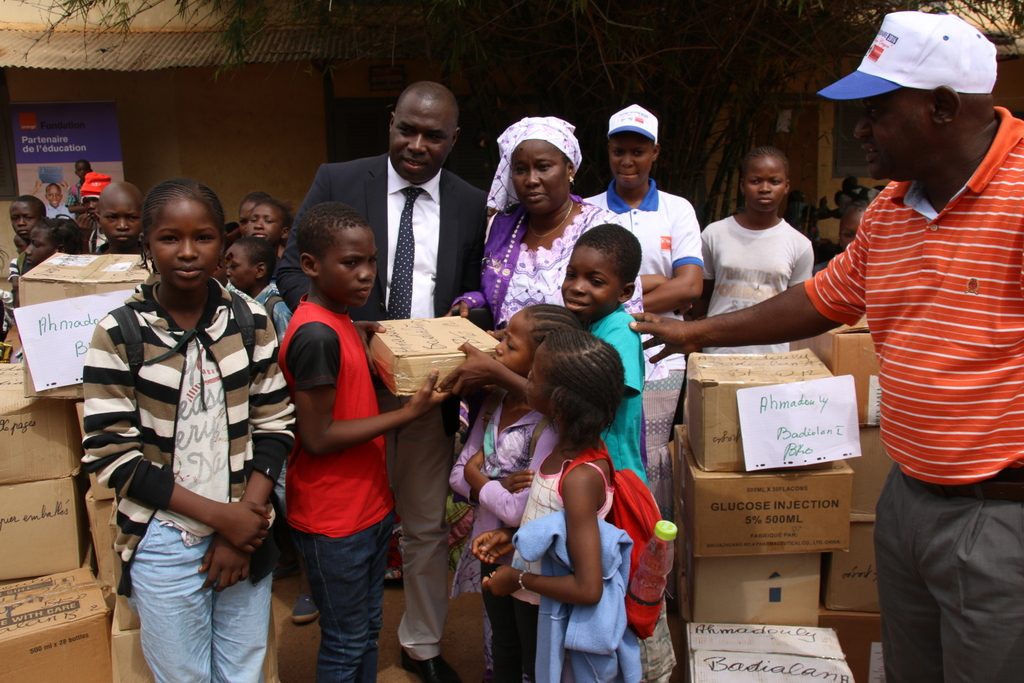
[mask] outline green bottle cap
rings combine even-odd
[[[677,526],[672,522],[665,520],[660,520],[655,524],[654,533],[659,539],[668,542],[676,539],[678,531]]]

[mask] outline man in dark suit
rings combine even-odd
[[[377,281],[365,306],[349,311],[354,320],[375,320],[444,316],[459,293],[478,289],[486,212],[484,193],[441,168],[457,138],[458,107],[453,94],[439,83],[420,82],[410,85],[399,97],[389,126],[389,154],[346,162],[321,165],[298,213],[277,273],[277,284],[285,301],[294,309],[308,289],[308,278],[302,273],[296,239],[305,210],[324,201],[339,201],[351,205],[367,219],[374,233],[379,254]],[[406,608],[398,631],[404,668],[418,674],[425,681],[458,681],[457,675],[440,656],[440,643],[447,611],[447,530],[444,514],[453,449],[452,435],[446,431],[439,408],[387,436],[388,470],[403,531],[403,573]],[[397,407],[399,400],[385,390],[377,391],[381,412]]]

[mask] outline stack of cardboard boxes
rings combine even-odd
[[[0,364],[0,558],[0,580],[6,584],[0,588],[0,656],[4,661],[4,675],[14,680],[67,680],[106,683],[111,677],[110,653],[107,638],[109,609],[101,588],[89,568],[82,568],[87,548],[79,484],[81,443],[72,402],[48,398],[26,398],[21,366]]]
[[[81,568],[86,549],[80,491],[77,478],[81,456],[81,443],[72,402],[47,398],[26,398],[22,370],[18,366],[0,365],[0,558],[0,655],[4,662],[4,677],[20,681],[46,681],[69,680],[102,683],[111,680],[108,608],[89,568]]]
[[[823,555],[849,547],[853,472],[847,460],[806,467],[746,472],[736,395],[739,389],[832,377],[830,370],[807,349],[783,354],[749,355],[719,355],[691,354],[687,363],[686,426],[677,426],[674,439],[677,509],[681,510],[683,531],[678,548],[677,578],[680,610],[685,621],[701,624],[783,625],[789,627],[813,627],[818,625]],[[697,676],[695,652],[692,641],[689,664],[694,680],[716,680],[709,671]]]
[[[690,355],[687,372],[686,427],[677,427],[675,441],[680,485],[678,506],[683,512],[683,533],[678,571],[683,616],[687,621],[817,626],[822,552],[845,549],[848,545],[852,471],[844,461],[812,467],[746,473],[736,397],[738,389],[831,377],[829,370],[807,350],[785,354],[747,355]]]
[[[95,315],[79,316],[69,299],[99,293],[131,290],[147,276],[135,256],[69,256],[58,254],[20,278],[20,297],[24,312],[35,313],[34,326],[20,329],[26,360],[22,364],[0,365],[0,557],[0,579],[22,579],[0,591],[7,619],[0,629],[0,645],[16,662],[17,680],[111,681],[112,667],[109,634],[117,567],[112,550],[111,520],[113,509],[113,491],[89,484],[89,479],[80,474],[81,432],[74,399],[81,399],[81,359],[90,339]],[[78,380],[67,385],[48,389],[34,386],[29,358],[48,371],[57,364],[65,374]],[[42,335],[51,337],[46,343],[63,345],[64,354],[50,355],[51,345],[42,353],[34,345]],[[97,577],[90,571],[95,558]],[[84,532],[88,522],[92,539]]]
[[[850,525],[850,543],[848,551],[827,553],[823,566],[823,606],[819,613],[819,625],[836,629],[857,681],[876,681],[881,669],[880,621],[873,539],[875,506],[892,464],[882,446],[878,424],[879,414],[878,362],[867,326],[863,322],[852,327],[841,327],[814,338],[795,343],[793,347],[811,349],[835,375],[848,374],[853,376],[856,388],[862,457],[849,461],[854,470]]]

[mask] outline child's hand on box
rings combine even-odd
[[[449,392],[443,390],[437,386],[437,382],[439,374],[438,370],[432,370],[423,384],[406,405],[407,409],[416,416],[422,415],[449,397]]]
[[[360,334],[371,375],[377,376],[377,369],[370,350],[369,343],[374,334],[385,333],[386,329],[379,323],[374,321],[355,321],[354,324]]]

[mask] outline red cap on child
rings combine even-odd
[[[111,183],[111,176],[95,172],[87,173],[81,186],[81,195],[82,199],[93,197],[98,198],[105,187]]]

